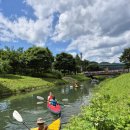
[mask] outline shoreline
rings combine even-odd
[[[8,75],[0,76],[0,99],[1,99],[13,96],[20,94],[22,94],[29,93],[34,91],[43,89],[47,90],[60,85],[67,84],[71,84],[70,80],[74,80],[78,82],[88,80],[90,79],[84,76],[86,75],[81,74],[73,75],[75,76],[71,75],[61,78],[63,79],[46,78],[37,78],[25,76],[17,75],[6,74]],[[64,80],[64,78],[68,77],[66,78],[68,78],[68,80]],[[25,85],[27,86],[24,86]]]

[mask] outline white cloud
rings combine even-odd
[[[97,0],[92,3],[94,4],[89,4],[85,7],[81,4],[74,8],[73,7],[68,11],[62,13],[59,20],[59,24],[57,25],[56,36],[53,38],[56,40],[66,39],[70,38],[74,41],[68,46],[67,50],[69,51],[77,49],[82,52],[83,52],[84,58],[86,58],[90,60],[94,59],[98,61],[102,61],[104,60],[113,62],[115,59],[115,61],[119,61],[118,57],[119,57],[121,53],[124,48],[130,46],[129,42],[130,28],[130,0],[125,0],[127,1],[119,0],[116,5],[114,0],[105,1],[101,0]]]
[[[25,40],[33,44],[40,45],[44,45],[47,38],[51,36],[53,41],[61,41],[71,39],[72,41],[68,46],[66,50],[71,52],[77,49],[83,53],[83,57],[89,60],[104,61],[111,61],[109,62],[117,61],[121,53],[124,48],[130,46],[129,42],[130,40],[130,0],[118,0],[115,5],[115,0],[108,0],[110,1],[102,0],[57,0],[59,1],[53,0],[24,0],[25,3],[32,7],[34,11],[34,15],[36,16],[36,20],[27,19],[26,17],[19,17],[13,22],[1,14],[0,15],[0,24],[5,28],[1,28],[0,33],[0,40],[3,41],[15,40],[16,38],[20,39]],[[59,12],[59,20],[56,25],[54,31],[52,31],[53,13]]]
[[[68,54],[70,54],[74,57],[76,57],[77,53],[75,52],[71,52]]]
[[[50,31],[51,33],[51,28],[49,27],[51,24],[51,18],[46,19],[43,21],[39,19],[35,21],[31,20],[32,19],[28,20],[27,19],[26,17],[19,17],[17,20],[13,21],[14,22],[8,20],[8,18],[5,18],[1,13],[0,16],[0,25],[3,25],[4,27],[4,29],[3,29],[0,31],[4,33],[3,34],[5,34],[5,38],[9,39],[10,37],[11,36],[12,36],[10,40],[13,40],[17,38],[20,39],[25,40],[33,44],[38,45],[42,45],[43,47],[45,40],[46,42],[46,39],[49,35]],[[1,38],[0,40],[3,41],[5,40]],[[5,32],[5,27],[6,29],[6,35],[4,32]]]
[[[75,40],[68,46],[67,51],[75,50],[77,49],[81,52],[83,53],[83,58],[86,59],[84,58],[91,60],[95,60],[99,62],[103,61],[107,61],[112,62],[115,60],[115,62],[119,62],[119,57],[124,48],[130,46],[129,42],[128,40],[130,35],[130,31],[125,32],[127,33],[122,34],[122,35],[117,37],[101,36],[100,37],[96,36],[84,35],[86,36],[77,37],[79,38]]]

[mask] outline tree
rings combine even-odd
[[[52,65],[54,61],[54,57],[52,53],[49,49],[48,46],[46,49],[48,53],[48,57],[51,59],[49,59],[50,63],[51,66],[50,66],[52,70]]]
[[[83,71],[86,71],[89,64],[89,61],[87,60],[83,60],[82,63],[82,67]]]
[[[54,64],[54,68],[60,71],[65,74],[66,73],[71,74],[69,73],[75,72],[75,67],[76,65],[75,60],[71,54],[69,54],[62,52],[64,53],[58,54],[57,53]]]
[[[94,62],[90,63],[87,67],[87,70],[90,71],[99,71],[100,69],[100,68],[98,64],[99,63],[95,63]]]
[[[130,48],[125,48],[127,49],[123,49],[125,50],[123,51],[121,56],[120,57],[120,62],[126,63],[125,64],[127,69],[128,68],[129,70],[130,66]]]
[[[76,72],[81,72],[81,64],[82,62],[78,54],[77,54],[75,58],[76,66]]]
[[[0,59],[0,73],[4,74],[8,73],[11,68],[10,64],[9,66],[9,61],[8,60],[4,60]]]
[[[6,48],[0,51],[0,56],[2,60],[5,60],[9,62],[9,66],[11,66],[11,68],[10,73],[16,74],[14,73],[19,73],[20,65],[20,58],[23,52],[23,48],[19,48],[16,50],[12,49],[14,48],[10,49],[9,47],[4,47]]]
[[[52,54],[48,48],[37,47],[33,46],[35,47],[32,47],[25,51],[24,55],[23,56],[24,62],[26,62],[26,67],[27,71],[30,71],[28,72],[34,74],[32,75],[36,74],[40,74],[44,72],[49,70],[49,68],[50,70],[52,65],[53,59],[53,58]]]

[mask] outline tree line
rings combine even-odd
[[[86,71],[87,69],[91,69],[94,65],[94,68],[98,68],[97,65],[92,63],[90,68],[90,62],[87,60],[82,60],[80,56],[77,53],[76,57],[74,57],[70,54],[63,52],[54,56],[53,55],[51,51],[47,48],[33,46],[33,47],[26,49],[28,50],[23,50],[23,48],[19,48],[16,50],[12,48],[6,47],[4,49],[0,49],[0,73],[6,74],[5,73],[13,74],[28,75],[32,76],[41,77],[47,72],[53,72],[53,71],[61,73],[65,75],[66,74],[74,74],[78,73],[82,71]]]
[[[23,48],[19,48],[16,50],[12,48],[6,47],[4,49],[0,49],[0,73],[5,74],[5,73],[14,74],[26,75],[42,77],[47,72],[55,72],[63,74],[75,74],[84,71],[95,71],[102,70],[97,62],[91,62],[87,60],[82,60],[82,59],[78,54],[74,57],[70,54],[63,52],[54,56],[53,55],[51,51],[47,48],[33,46],[33,47],[26,49],[28,50],[23,50]],[[120,59],[120,62],[123,62],[126,66],[126,68],[130,68],[130,48],[126,48],[122,53],[122,54],[119,59]]]

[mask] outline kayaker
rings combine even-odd
[[[57,100],[56,102],[55,97],[54,95],[50,101],[50,103],[54,106],[58,105],[57,104]]]
[[[49,127],[44,124],[46,122],[42,119],[44,118],[42,118],[41,117],[37,119],[37,121],[38,129],[36,130],[47,130],[48,128]]]
[[[48,100],[49,102],[51,98],[52,100],[53,96],[52,92],[49,92]]]
[[[75,87],[79,87],[78,83],[76,82],[74,82],[73,86]]]

